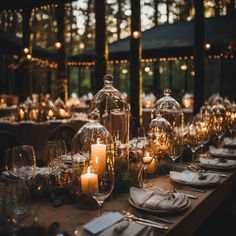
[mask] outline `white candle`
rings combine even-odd
[[[143,163],[145,163],[149,164],[152,160],[152,158],[148,152],[147,152],[143,158]]]
[[[107,145],[98,143],[96,144],[92,144],[91,147],[91,159],[94,170],[96,174],[101,175],[105,174],[106,162],[106,146]]]
[[[90,172],[90,167],[88,167],[88,172],[85,174],[81,175],[81,183],[82,193],[87,193],[85,194],[93,193],[98,191],[98,178],[97,174],[91,173]]]

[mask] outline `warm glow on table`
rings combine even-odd
[[[91,173],[90,172],[90,167],[88,167],[88,170],[86,174],[81,175],[81,183],[82,193],[88,193],[92,192],[91,193],[99,191],[98,190],[98,178],[97,174]]]
[[[91,157],[92,165],[96,174],[101,175],[105,174],[106,162],[106,146],[107,145],[98,143],[96,144],[92,144],[91,147]]]

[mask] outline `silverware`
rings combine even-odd
[[[163,229],[167,230],[168,228],[168,226],[160,224],[158,224],[154,222],[155,223],[150,223],[138,220],[135,220],[131,218],[127,217],[125,217],[126,220],[139,224],[155,228],[159,229]]]
[[[218,174],[220,177],[225,178],[227,177],[227,175],[220,172],[209,170],[207,170],[206,173],[209,173]]]
[[[177,193],[180,193],[185,195],[189,198],[192,199],[196,199],[199,198],[195,195],[185,193],[181,192],[180,192],[175,189],[174,191]]]
[[[174,223],[174,221],[162,218],[157,216],[151,215],[146,215],[145,213],[145,218],[144,217],[140,215],[135,213],[135,214],[132,213],[127,211],[123,211],[121,212],[127,216],[133,216],[149,220],[150,220],[156,223],[156,221],[160,221],[165,223],[172,224]]]
[[[179,185],[175,183],[174,185],[175,185],[177,189],[184,189],[193,191],[202,193],[206,193],[206,190],[192,187],[184,185]]]

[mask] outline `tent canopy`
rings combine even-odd
[[[18,37],[16,37],[14,33],[9,32],[5,31],[0,31],[0,46],[1,44],[0,50],[0,54],[21,54],[22,52],[22,39]],[[35,57],[43,59],[55,59],[56,55],[55,54],[44,49],[35,45],[35,46],[32,47],[32,56]]]
[[[165,24],[156,26],[142,33],[142,59],[151,58],[157,58],[192,56],[194,51],[194,20],[189,21],[179,21],[172,24]],[[236,15],[232,16],[221,16],[210,18],[206,18],[205,23],[205,42],[210,43],[211,47],[207,54],[215,54],[227,51],[227,45],[231,44],[236,45]],[[129,59],[130,41],[130,37],[114,42],[109,45],[109,60],[122,60]],[[77,55],[70,57],[69,61],[91,62],[95,60],[95,50],[93,49]]]

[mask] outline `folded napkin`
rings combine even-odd
[[[209,149],[210,154],[214,156],[225,157],[227,157],[236,158],[236,150],[229,149],[223,148],[215,148],[214,146],[210,146]]]
[[[173,180],[180,181],[187,184],[200,185],[207,185],[216,184],[220,179],[219,174],[207,173],[202,174],[207,177],[204,179],[199,179],[199,173],[190,171],[186,171],[180,172],[170,171],[170,178]]]
[[[224,160],[227,162],[222,162],[221,160],[223,159],[215,158],[206,158],[200,157],[199,159],[200,163],[204,166],[204,165],[207,166],[213,166],[221,168],[236,168],[236,160]]]
[[[153,210],[171,211],[175,211],[184,207],[189,203],[187,196],[181,193],[174,193],[170,191],[165,191],[161,189],[158,188],[154,191],[146,191],[148,190],[132,187],[130,189],[130,198],[136,206]]]
[[[228,137],[226,137],[223,139],[223,143],[225,146],[236,147],[236,140]]]

